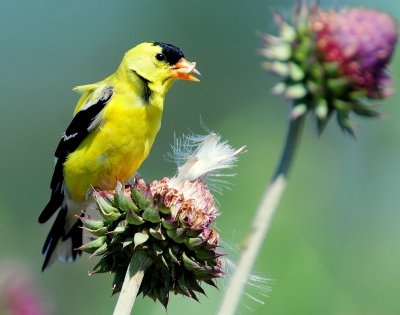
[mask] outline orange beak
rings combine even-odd
[[[181,58],[175,65],[171,66],[172,73],[172,77],[177,79],[193,81],[197,82],[201,80],[191,75],[190,73],[195,73],[193,74],[201,75],[199,71],[196,70],[195,65],[196,67],[196,62],[190,62],[184,58]]]

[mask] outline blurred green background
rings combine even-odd
[[[29,272],[51,314],[111,314],[117,298],[111,296],[111,275],[87,276],[87,272],[96,263],[86,255],[73,264],[56,264],[44,273],[40,272],[42,262],[41,247],[50,225],[38,225],[37,217],[50,196],[49,183],[53,169],[53,152],[63,131],[69,122],[78,96],[71,91],[72,86],[99,81],[115,70],[125,51],[143,41],[155,40],[173,43],[181,48],[189,59],[197,62],[202,75],[200,84],[177,82],[167,96],[163,124],[150,156],[139,171],[145,179],[150,180],[173,174],[174,165],[165,161],[163,155],[168,152],[174,136],[190,130],[201,133],[200,116],[208,128],[217,131],[234,146],[248,145],[248,153],[241,156],[231,188],[219,197],[223,214],[218,218],[218,227],[225,242],[237,246],[246,234],[259,201],[279,155],[285,127],[288,105],[282,98],[271,95],[270,90],[276,79],[261,69],[262,58],[256,53],[261,43],[255,31],[274,32],[272,14],[276,9],[289,17],[294,0],[238,0],[200,1],[196,0],[54,1],[1,0],[0,27],[0,73],[1,97],[0,134],[1,140],[0,169],[0,261],[21,262]],[[381,109],[390,119],[379,121],[358,120],[359,126],[357,140],[344,136],[332,120],[322,138],[318,138],[313,124],[308,121],[289,184],[255,268],[255,273],[272,279],[268,283],[272,290],[263,298],[261,291],[248,288],[248,292],[265,302],[261,305],[245,295],[238,314],[330,314],[334,315],[369,314],[391,315],[400,314],[400,252],[400,168],[400,111],[398,94],[381,104]],[[219,290],[207,289],[208,297],[201,297],[201,303],[173,295],[167,314],[214,314],[225,289],[221,281]],[[321,1],[322,6],[361,5],[382,9],[400,17],[400,3],[396,0]],[[140,297],[135,304],[135,314],[166,314],[162,306]],[[397,54],[390,72],[396,77],[400,71],[400,58]]]

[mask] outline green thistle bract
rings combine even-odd
[[[350,112],[365,117],[377,117],[381,115],[366,104],[369,99],[382,99],[390,94],[389,86],[392,80],[386,73],[386,68],[392,56],[397,40],[396,22],[385,13],[367,9],[347,9],[340,11],[323,11],[316,5],[311,7],[304,1],[297,8],[294,14],[293,25],[289,24],[283,17],[276,15],[276,21],[279,28],[279,36],[262,35],[266,45],[260,52],[271,61],[264,63],[267,69],[281,76],[283,80],[272,90],[276,93],[281,93],[293,101],[292,119],[296,119],[308,112],[314,113],[319,131],[321,133],[332,114],[336,113],[338,123],[343,130],[354,135],[354,124],[349,118]]]
[[[113,288],[113,294],[120,292],[125,275],[134,250],[142,250],[152,261],[151,265],[146,271],[139,292],[161,302],[166,308],[169,300],[169,293],[182,294],[198,300],[195,292],[205,294],[199,283],[203,282],[215,286],[214,279],[223,276],[224,272],[219,258],[221,255],[215,250],[219,245],[219,236],[211,227],[218,213],[213,197],[202,180],[186,181],[181,181],[174,178],[166,178],[148,184],[137,178],[132,185],[125,186],[118,182],[115,191],[101,192],[95,192],[95,197],[102,220],[93,220],[88,217],[82,218],[83,228],[97,237],[79,249],[89,253],[93,256],[103,256],[93,270],[91,274],[109,272],[114,273]]]

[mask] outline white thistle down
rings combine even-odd
[[[172,154],[169,154],[169,158],[175,161],[178,167],[176,175],[168,179],[163,179],[163,183],[160,186],[159,182],[151,188],[153,193],[161,193],[171,189],[175,192],[179,192],[182,197],[175,196],[175,198],[171,198],[172,204],[167,203],[174,218],[182,214],[186,216],[190,212],[191,221],[197,221],[205,226],[209,226],[215,219],[218,215],[219,211],[214,197],[209,190],[210,185],[205,182],[208,176],[232,176],[232,174],[223,174],[215,172],[234,167],[237,159],[237,155],[245,150],[245,146],[235,151],[226,141],[222,142],[220,136],[215,133],[211,133],[205,136],[195,135],[184,135],[180,138],[176,138],[172,147]],[[225,182],[218,179],[213,178],[213,189],[221,193],[221,188],[216,185]],[[190,203],[176,202],[182,198]],[[182,205],[185,211],[180,211]]]
[[[221,141],[221,136],[215,133],[211,133],[205,136],[195,135],[185,135],[180,138],[175,139],[174,145],[172,148],[173,153],[172,156],[178,167],[178,171],[175,177],[178,180],[185,181],[192,181],[196,179],[204,179],[209,176],[228,176],[230,175],[216,172],[234,167],[237,160],[237,155],[245,151],[247,147],[243,146],[236,150],[229,145],[226,141]]]

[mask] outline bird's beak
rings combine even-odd
[[[201,75],[199,71],[196,70],[195,65],[196,67],[196,62],[190,62],[184,58],[181,58],[175,65],[171,66],[172,73],[172,77],[177,79],[193,81],[197,82],[201,80],[191,75],[190,73],[195,73],[193,74]]]

